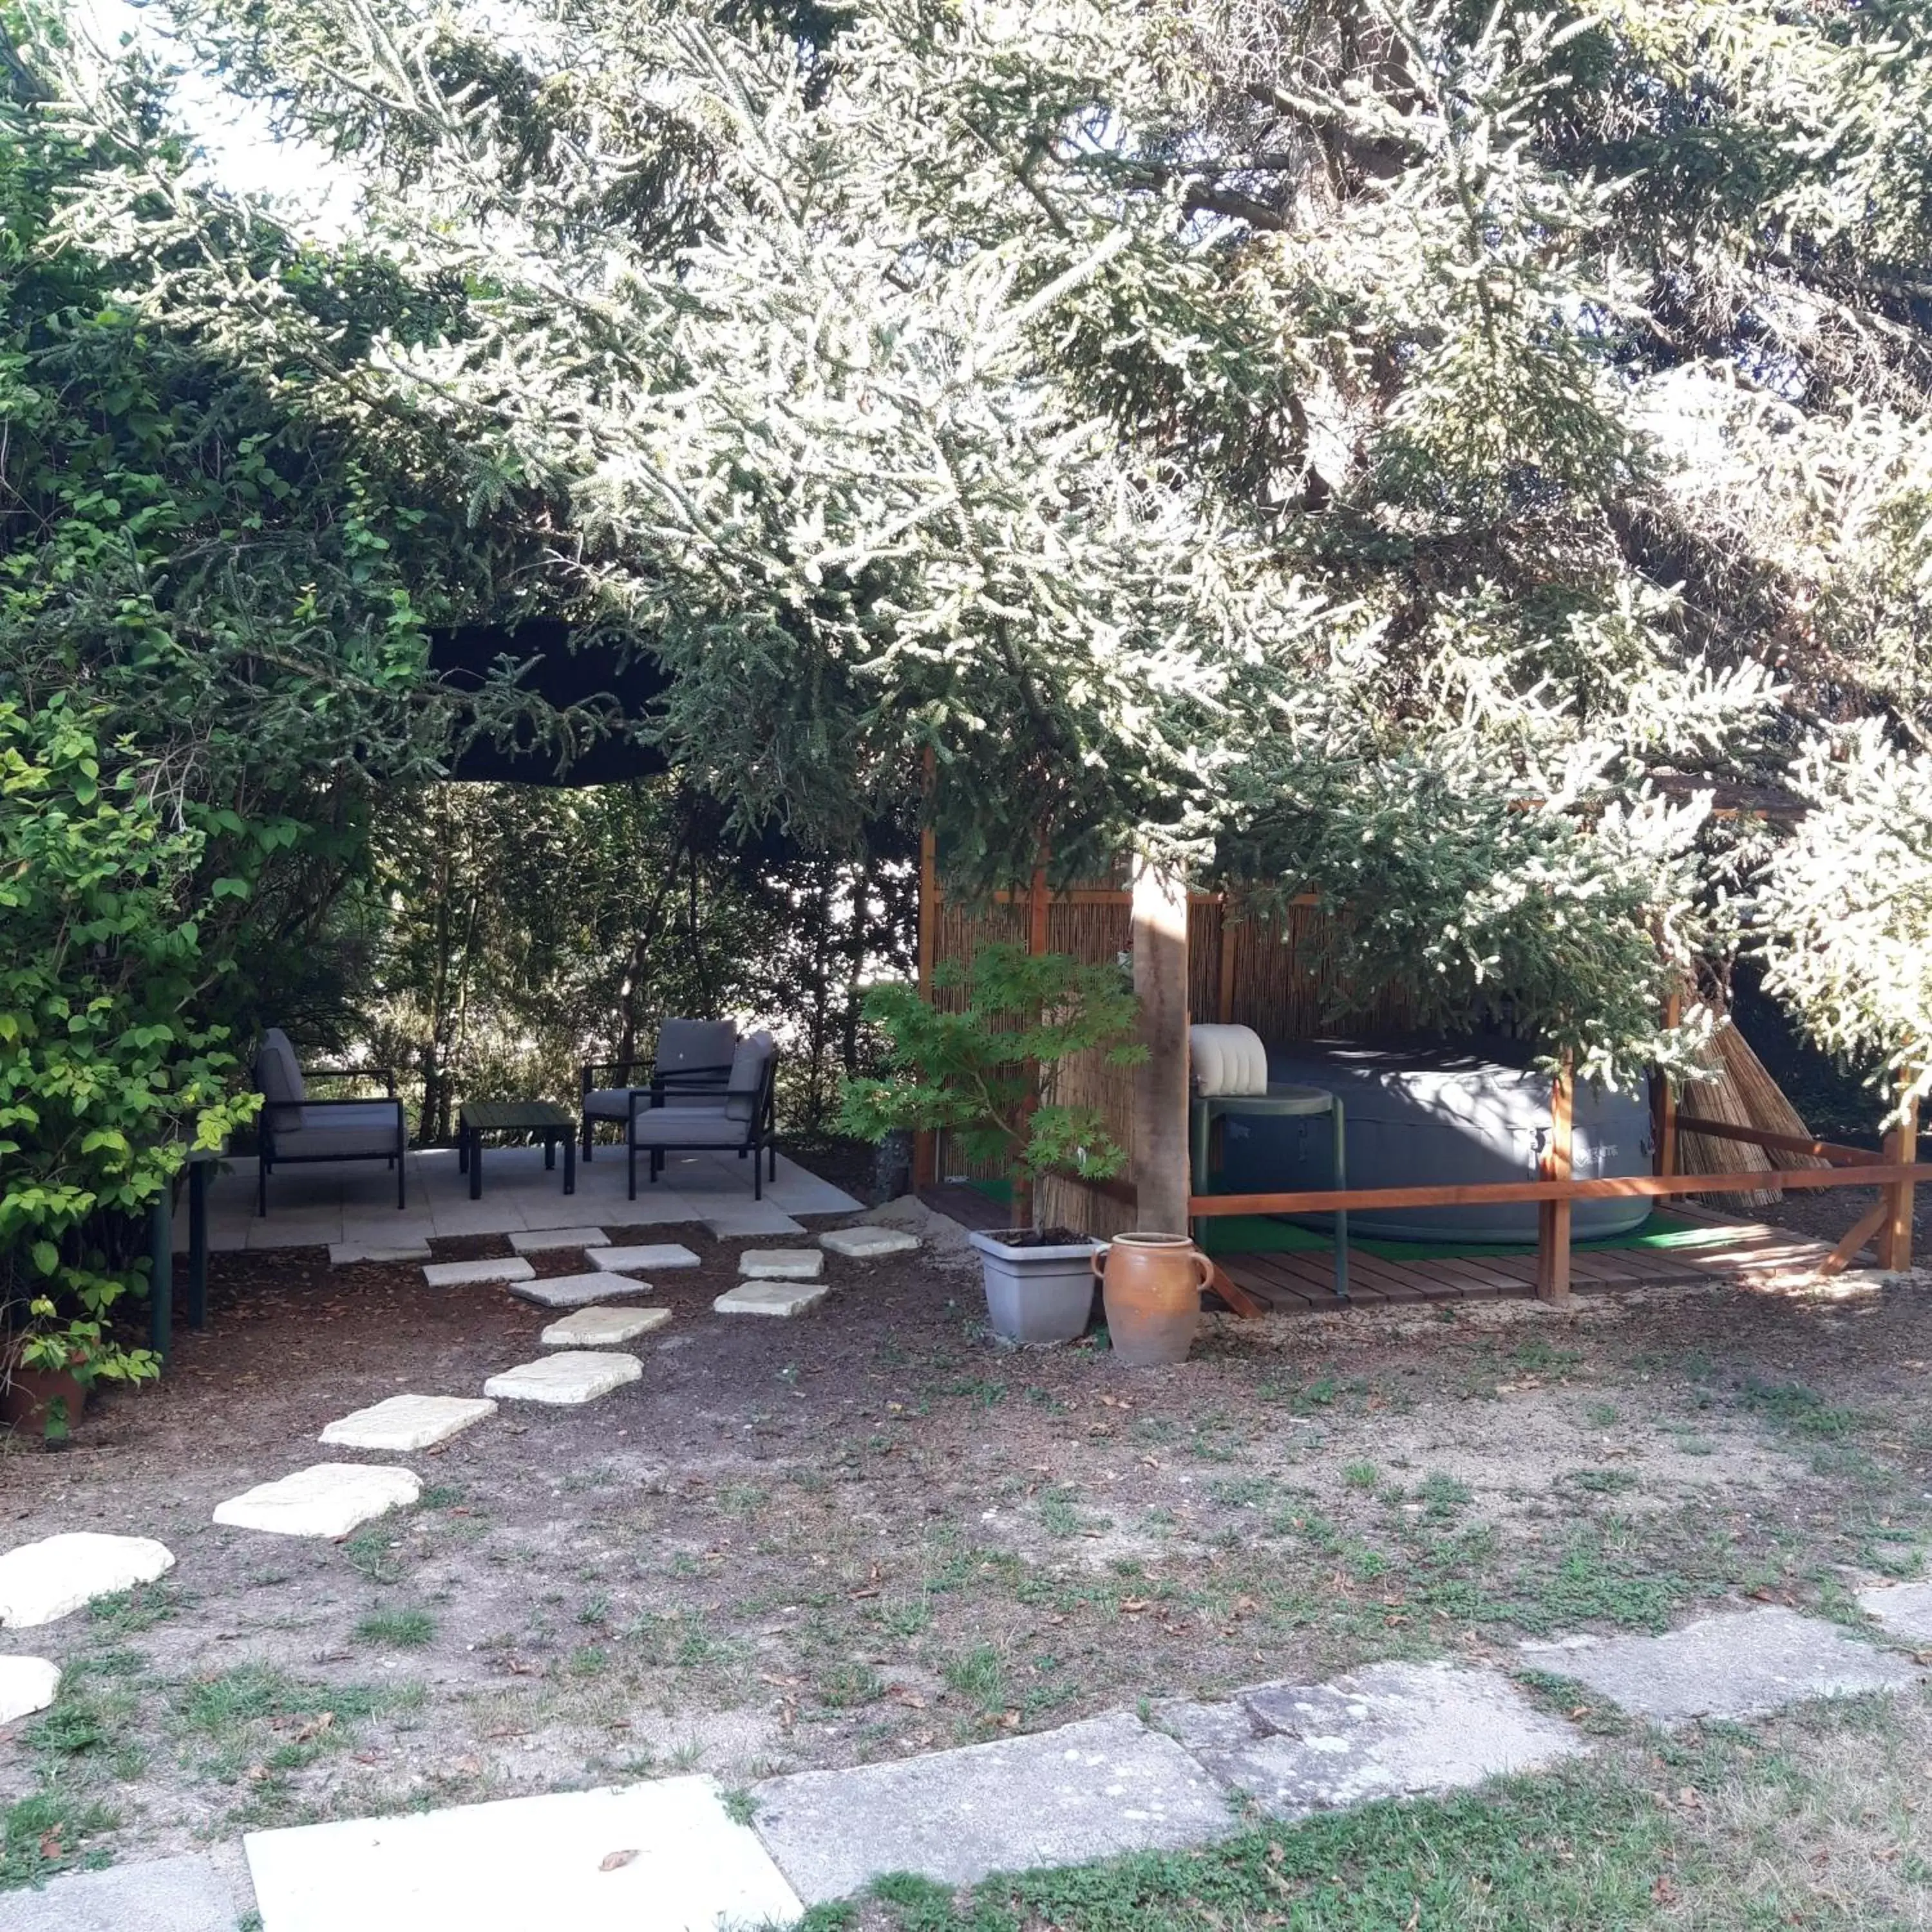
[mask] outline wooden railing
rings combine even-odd
[[[1661,1173],[1584,1179],[1558,1175],[1511,1181],[1190,1196],[1188,1214],[1198,1219],[1247,1215],[1295,1215],[1370,1208],[1388,1209],[1534,1202],[1562,1210],[1540,1216],[1537,1292],[1546,1300],[1567,1300],[1570,1280],[1569,1206],[1579,1201],[1750,1192],[1773,1180],[1781,1189],[1807,1190],[1852,1186],[1880,1188],[1880,1202],[1858,1220],[1820,1265],[1822,1273],[1838,1272],[1876,1234],[1880,1266],[1898,1270],[1910,1266],[1912,1197],[1916,1183],[1932,1180],[1932,1166],[1898,1156],[1916,1151],[1916,1109],[1909,1109],[1905,1124],[1892,1130],[1886,1154],[1684,1116],[1673,1123],[1677,1130],[1827,1160],[1827,1167],[1689,1175],[1674,1172],[1675,1160],[1660,1160]]]

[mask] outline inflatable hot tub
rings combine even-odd
[[[1530,1067],[1531,1052],[1506,1040],[1475,1042],[1316,1041],[1268,1048],[1268,1081],[1317,1087],[1338,1094],[1346,1108],[1348,1182],[1352,1188],[1466,1184],[1534,1178],[1550,1136],[1550,1077]],[[1222,1122],[1226,1139],[1214,1183],[1216,1192],[1261,1192],[1330,1186],[1330,1132],[1328,1120],[1233,1115]],[[1651,1171],[1651,1114],[1644,1099],[1579,1084],[1574,1109],[1572,1170],[1577,1178],[1646,1174]],[[1536,1203],[1349,1211],[1351,1235],[1415,1242],[1535,1243],[1538,1227]],[[1652,1204],[1639,1198],[1576,1202],[1572,1211],[1574,1239],[1613,1238],[1642,1225]]]

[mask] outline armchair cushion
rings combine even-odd
[[[666,1108],[639,1111],[631,1124],[632,1144],[639,1148],[657,1147],[740,1148],[747,1145],[752,1130],[749,1121],[730,1118],[717,1108]]]
[[[629,1117],[631,1089],[626,1088],[591,1089],[583,1096],[583,1113],[590,1118],[622,1121]]]
[[[748,1036],[737,1046],[732,1058],[724,1112],[729,1119],[746,1123],[752,1121],[775,1048],[770,1033],[762,1030]]]
[[[273,1126],[273,1157],[277,1160],[384,1158],[404,1153],[407,1139],[399,1106],[390,1102],[364,1102],[331,1105],[308,1104],[286,1110],[297,1117],[292,1127]]]
[[[709,1069],[720,1092],[727,1084],[724,1071],[730,1064],[738,1043],[736,1028],[731,1022],[670,1018],[661,1023],[652,1070],[655,1075],[694,1074],[704,1085],[702,1076]],[[672,1108],[702,1107],[715,1103],[713,1094],[694,1090],[688,1082],[681,1092],[679,1082],[672,1082],[664,1093],[663,1105]]]
[[[265,1032],[257,1052],[254,1071],[254,1082],[265,1096],[265,1111],[269,1127],[278,1133],[298,1128],[300,1106],[307,1097],[299,1064],[284,1030],[272,1027]]]

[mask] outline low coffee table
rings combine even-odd
[[[543,1100],[464,1102],[460,1109],[459,1168],[468,1173],[470,1198],[481,1198],[482,1139],[484,1134],[526,1133],[542,1138],[547,1169],[554,1169],[556,1146],[560,1141],[564,1154],[563,1194],[571,1196],[575,1191],[575,1118],[561,1107]]]

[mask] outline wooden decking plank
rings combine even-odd
[[[1317,1305],[1318,1292],[1308,1282],[1269,1265],[1272,1256],[1250,1253],[1216,1258],[1221,1268],[1244,1288],[1292,1312],[1309,1310]]]

